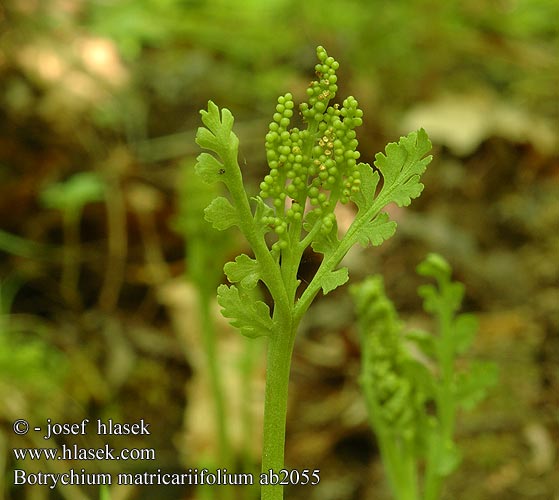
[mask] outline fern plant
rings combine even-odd
[[[436,286],[429,284],[422,285],[418,291],[423,300],[424,310],[435,317],[437,336],[417,330],[406,333],[393,305],[384,292],[383,280],[380,276],[369,277],[361,285],[352,287],[358,317],[362,348],[362,361],[361,384],[365,395],[372,427],[376,435],[390,486],[397,500],[437,500],[440,496],[443,480],[459,466],[461,455],[454,441],[454,433],[457,410],[461,407],[469,409],[485,396],[486,391],[496,380],[496,366],[488,362],[472,362],[467,369],[458,370],[456,360],[459,355],[465,353],[472,344],[477,328],[476,317],[470,314],[458,314],[464,294],[464,285],[451,281],[451,267],[440,255],[430,254],[418,267],[418,273],[436,280]],[[410,344],[415,344],[422,357],[413,356]],[[420,481],[420,471],[424,464],[424,477]]]
[[[217,294],[222,313],[241,333],[249,337],[266,336],[268,340],[262,463],[262,472],[278,471],[284,467],[285,426],[291,357],[298,325],[319,291],[326,294],[348,281],[348,269],[339,265],[353,244],[378,245],[395,233],[396,225],[382,209],[391,202],[405,207],[423,191],[420,178],[431,159],[427,154],[432,147],[426,133],[421,129],[387,146],[385,152],[376,154],[375,168],[360,160],[355,129],[361,125],[363,113],[354,97],[347,97],[341,105],[332,103],[338,91],[336,71],[340,65],[320,45],[317,49],[316,79],[307,90],[308,100],[299,105],[301,120],[297,120],[295,104],[291,92],[279,97],[265,141],[269,171],[260,185],[260,194],[251,198],[247,193],[238,161],[239,140],[233,131],[234,117],[228,109],[220,109],[211,100],[201,113],[204,126],[198,129],[196,143],[210,152],[202,152],[197,159],[196,172],[207,182],[224,182],[230,197],[216,197],[205,211],[205,218],[218,230],[238,226],[251,248],[253,256],[242,254],[223,268],[231,285],[220,285]],[[304,290],[299,290],[301,283],[297,276],[303,254],[308,247],[323,256],[322,263]],[[351,202],[357,207],[355,218],[345,234],[339,235],[334,207]],[[264,500],[283,499],[283,486],[275,484],[263,484],[261,496]],[[249,292],[261,283],[266,287],[273,301],[272,307]]]

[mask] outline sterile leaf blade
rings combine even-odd
[[[195,166],[195,173],[201,177],[203,181],[209,184],[223,180],[223,175],[225,171],[222,163],[209,153],[203,152],[197,158],[197,162]]]
[[[344,267],[328,273],[324,276],[322,283],[322,290],[324,295],[328,294],[329,292],[346,283],[349,279],[348,268]]]
[[[312,249],[316,252],[324,254],[324,258],[327,258],[336,251],[339,246],[340,242],[337,235],[338,231],[337,222],[334,220],[331,228],[327,233],[319,232],[311,244]]]
[[[453,336],[454,352],[461,354],[467,351],[472,344],[478,329],[478,321],[475,315],[471,314],[459,314],[456,318],[453,324]]]
[[[228,279],[232,283],[240,283],[241,286],[246,289],[254,289],[261,277],[260,272],[260,268],[257,261],[244,254],[241,255],[237,256],[234,262],[229,262],[225,264],[224,269]]]
[[[432,146],[425,130],[421,129],[400,138],[399,143],[389,143],[385,149],[385,153],[376,153],[374,165],[381,171],[384,180],[382,191],[388,202],[395,202],[399,207],[408,206],[412,200],[420,195],[424,186],[419,180],[433,156],[425,156]]]
[[[480,401],[484,399],[489,388],[496,384],[498,377],[498,369],[495,363],[489,362],[476,361],[472,362],[467,372],[457,373],[455,384],[457,394],[456,396],[459,403],[464,409],[471,410]]]
[[[211,223],[213,227],[219,230],[224,230],[235,225],[239,225],[239,217],[237,211],[225,197],[216,197],[204,211],[204,219]]]
[[[218,302],[222,309],[222,315],[230,320],[231,325],[239,329],[242,334],[250,338],[255,338],[270,335],[273,328],[273,322],[270,316],[270,311],[268,306],[263,302],[255,299],[248,294],[242,292],[234,285],[229,286],[221,284],[218,288]]]
[[[351,196],[351,200],[356,204],[360,212],[366,212],[372,205],[374,201],[377,187],[380,177],[378,172],[372,169],[370,165],[366,163],[358,163],[358,169],[361,182],[359,191]]]
[[[362,246],[366,247],[370,244],[374,246],[379,246],[386,240],[393,236],[396,230],[397,225],[396,222],[390,220],[388,214],[384,212],[382,212],[371,221],[364,225],[358,236],[358,241]]]
[[[237,136],[233,133],[232,129],[234,122],[234,118],[231,112],[227,108],[223,108],[220,116],[220,110],[216,104],[209,100],[208,105],[208,110],[200,110],[202,121],[206,127],[199,127],[196,136],[196,143],[202,147],[213,151],[217,153],[222,157],[226,156],[229,151],[236,155],[239,142]]]

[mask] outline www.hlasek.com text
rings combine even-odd
[[[214,473],[206,469],[190,469],[184,473],[164,473],[158,468],[156,473],[146,472],[142,473],[120,473],[116,475],[116,483],[120,485],[209,485],[254,485],[254,476],[249,473],[230,473],[225,469],[217,469]],[[78,471],[72,469],[64,473],[46,473],[42,472],[30,473],[20,469],[14,470],[14,485],[37,485],[46,486],[53,490],[56,486],[76,485],[113,485],[113,475],[106,473],[89,473],[83,468]],[[264,484],[286,484],[315,485],[320,482],[319,469],[311,470],[306,469],[301,471],[295,470],[281,470],[277,473],[270,471],[260,474],[259,483]]]
[[[13,451],[14,458],[19,461],[27,459],[34,460],[77,460],[81,461],[98,460],[146,461],[147,460],[156,460],[156,450],[151,448],[124,448],[118,451],[106,444],[101,448],[82,448],[76,445],[69,445],[63,444],[60,450],[57,448],[14,448]]]

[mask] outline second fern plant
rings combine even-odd
[[[443,258],[431,253],[418,267],[418,273],[436,280],[436,286],[429,284],[420,286],[419,293],[424,301],[424,309],[435,317],[437,336],[418,330],[405,333],[392,302],[385,295],[382,278],[378,276],[370,277],[361,284],[352,288],[359,320],[362,350],[362,367],[361,382],[367,403],[371,425],[376,435],[387,477],[396,500],[436,500],[440,497],[443,480],[457,468],[462,457],[454,441],[454,429],[458,407],[470,408],[483,398],[487,389],[496,379],[495,365],[487,362],[472,362],[468,369],[458,370],[455,359],[470,347],[477,329],[476,318],[469,314],[458,314],[464,293],[464,285],[451,281],[451,268]],[[415,345],[423,358],[412,355],[411,344]],[[425,471],[421,479],[420,470],[424,467]]]

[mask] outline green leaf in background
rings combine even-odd
[[[459,314],[456,318],[453,325],[454,332],[453,333],[453,339],[454,349],[456,353],[461,354],[467,351],[472,344],[478,329],[478,321],[475,315],[471,314]]]
[[[422,352],[424,354],[430,358],[434,357],[436,352],[435,337],[430,333],[426,331],[422,330],[415,329],[406,333],[406,339],[414,343]]]
[[[423,298],[423,307],[425,311],[432,314],[443,311],[447,309],[454,312],[460,309],[460,305],[464,296],[464,285],[461,283],[451,283],[447,280],[446,282],[440,284],[438,288],[432,285],[421,285],[417,290],[418,295]]]
[[[401,363],[403,373],[408,380],[413,380],[414,384],[418,392],[418,400],[425,401],[432,400],[435,393],[435,386],[437,382],[432,371],[425,363],[411,356],[404,358]]]
[[[429,253],[425,259],[416,268],[418,274],[422,276],[433,277],[439,282],[446,282],[450,280],[451,272],[450,265],[440,255],[433,253]]]
[[[451,282],[451,270],[450,265],[440,256],[431,252],[424,261],[417,266],[417,271],[419,275],[435,278],[438,286],[436,287],[430,284],[422,285],[418,288],[418,293],[424,300],[424,307],[425,311],[433,314],[440,313],[447,311],[454,312],[460,308],[465,291],[464,285],[459,282]]]
[[[41,193],[40,199],[45,207],[59,210],[63,212],[79,212],[86,204],[102,200],[104,196],[105,186],[103,182],[95,172],[81,172],[74,175],[64,182],[52,184],[46,187]]]
[[[449,475],[458,468],[462,459],[462,454],[453,441],[450,440],[445,442],[441,448],[441,450],[436,467],[437,472],[440,476],[445,477]]]
[[[498,369],[495,363],[489,362],[475,361],[470,364],[467,372],[462,372],[457,374],[455,383],[457,400],[462,407],[469,410],[475,407],[478,402],[485,398],[488,389],[496,384],[498,377]]]

